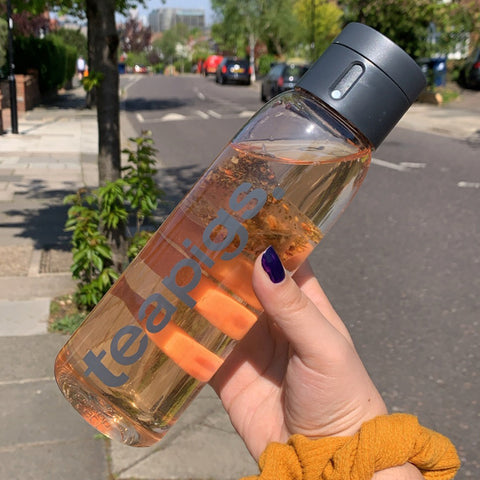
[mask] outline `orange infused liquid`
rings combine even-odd
[[[322,225],[329,226],[355,193],[364,177],[370,158],[368,154],[329,158],[306,152],[294,159],[265,153],[262,145],[242,144],[228,147],[165,222],[60,352],[55,363],[56,380],[64,395],[87,421],[104,434],[133,446],[149,446],[161,439],[204,385],[213,376],[235,344],[244,336],[258,318],[262,309],[253,291],[251,279],[255,258],[270,245],[274,247],[288,270],[293,271],[303,262],[322,238]]]

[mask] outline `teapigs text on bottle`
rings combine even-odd
[[[130,379],[125,372],[115,375],[105,364],[103,359],[108,360],[107,354],[119,365],[131,366],[141,358],[148,346],[146,331],[153,334],[160,332],[170,321],[177,309],[169,300],[159,293],[152,293],[142,304],[138,312],[137,319],[141,326],[130,325],[120,328],[111,340],[108,354],[104,349],[95,354],[91,348],[83,358],[87,368],[83,374],[87,377],[93,373],[105,386],[116,388],[124,384]],[[183,243],[189,250],[191,257],[182,259],[174,265],[168,276],[163,279],[162,284],[180,300],[191,308],[195,307],[196,302],[189,294],[198,285],[202,277],[202,268],[212,268],[216,262],[205,251],[193,244],[190,239],[185,239]],[[230,213],[221,207],[214,219],[206,226],[202,238],[204,247],[213,252],[222,252],[231,246],[233,242],[239,242],[234,251],[226,251],[219,257],[226,261],[232,260],[242,252],[248,241],[248,230]],[[241,219],[248,220],[258,214],[267,201],[268,193],[262,188],[252,188],[252,183],[245,182],[235,189],[228,202],[230,210],[238,214]],[[190,269],[192,274],[190,281],[184,285],[177,284],[177,275],[184,269]],[[281,187],[276,187],[271,195],[279,201],[285,193]],[[223,233],[221,241],[212,239],[212,235],[221,228]],[[135,343],[136,350],[132,351]]]

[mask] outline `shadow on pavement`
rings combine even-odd
[[[56,94],[49,97],[45,97],[41,102],[40,107],[47,109],[60,109],[64,110],[73,109],[78,110],[87,108],[86,105],[86,95],[83,89],[76,89],[69,92],[70,91],[64,92],[60,94]]]
[[[30,239],[36,249],[54,248],[61,250],[70,250],[71,232],[65,232],[65,225],[69,206],[62,204],[65,196],[75,192],[77,188],[72,184],[72,189],[51,189],[45,181],[37,179],[29,183],[28,189],[16,192],[15,208],[5,209],[0,214],[0,229],[12,229],[14,238]]]
[[[136,98],[130,98],[124,101],[121,106],[124,110],[131,112],[131,111],[136,112],[140,110],[158,110],[173,109],[182,107],[187,105],[190,103],[185,99],[179,98],[157,99],[149,99],[142,97],[138,97]]]
[[[17,217],[21,216],[24,219],[20,222],[15,222],[1,221],[0,228],[5,229],[10,228],[20,230],[13,235],[17,238],[31,239],[35,249],[41,250],[48,248],[53,248],[57,250],[70,250],[71,233],[65,231],[65,223],[67,216],[68,206],[60,205],[46,205],[39,208],[25,209],[19,210],[13,209],[5,212],[4,216]]]
[[[203,173],[205,168],[197,163],[179,167],[170,167],[160,168],[156,176],[157,183],[164,193],[163,198],[157,210],[157,215],[159,215],[163,220],[184,197]]]

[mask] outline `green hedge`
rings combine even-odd
[[[41,93],[46,93],[64,86],[73,76],[75,72],[75,65],[77,53],[75,48],[65,44],[61,38],[54,35],[49,35],[42,39],[31,37],[16,37],[14,44],[15,66],[16,73],[21,73],[26,74],[31,69],[37,70],[39,74],[39,85]]]
[[[258,61],[258,72],[259,76],[263,77],[264,76],[268,73],[271,68],[272,63],[276,62],[277,58],[273,55],[269,54],[265,54],[260,57]]]
[[[2,18],[0,18],[0,70],[5,64],[6,66],[7,54],[7,37],[8,31],[7,22]]]

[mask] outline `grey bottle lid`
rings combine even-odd
[[[374,148],[378,147],[426,86],[426,79],[420,68],[410,56],[393,42],[375,30],[363,24],[351,23],[343,30],[324,53],[298,82],[296,86],[311,93],[329,105],[360,131],[371,143]]]

